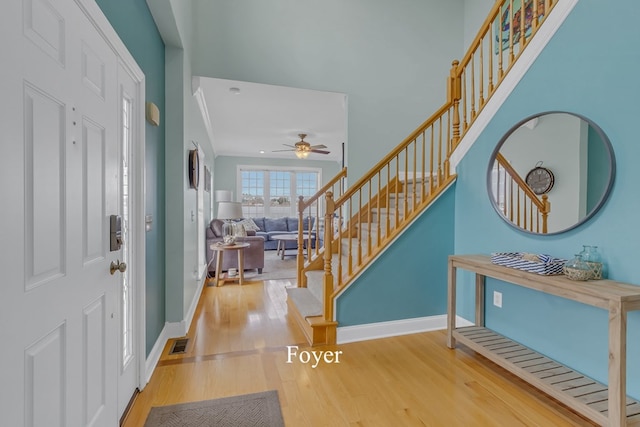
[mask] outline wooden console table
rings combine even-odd
[[[456,347],[456,340],[538,388],[586,417],[603,426],[623,426],[640,425],[640,402],[626,397],[626,356],[627,312],[640,309],[640,287],[609,280],[602,280],[583,282],[572,281],[563,276],[545,276],[493,264],[487,255],[455,255],[448,258],[448,303],[447,346],[452,349]],[[484,305],[486,276],[531,289],[604,309],[609,313],[609,345],[608,387],[530,349],[485,328]],[[456,275],[458,267],[475,273],[475,326],[456,328]]]

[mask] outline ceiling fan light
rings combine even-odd
[[[296,150],[295,153],[296,157],[300,159],[305,159],[308,157],[309,153],[310,152],[300,150]]]

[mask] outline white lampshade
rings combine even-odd
[[[215,193],[215,200],[218,202],[225,202],[232,201],[233,195],[232,191],[228,190],[216,190]]]
[[[242,204],[239,202],[233,202],[227,201],[225,202],[219,202],[218,207],[217,218],[224,220],[238,219],[243,217],[242,208]]]

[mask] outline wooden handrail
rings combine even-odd
[[[298,204],[298,211],[302,212],[316,201],[321,197],[341,179],[347,177],[347,167],[345,167],[337,174],[319,190],[305,201],[301,195]]]
[[[336,205],[341,205],[365,184],[369,181],[384,167],[391,162],[405,149],[408,144],[412,142],[426,130],[436,122],[441,119],[444,114],[452,107],[448,104],[445,104],[426,120],[415,130],[381,160],[377,163],[364,175],[355,183],[347,189],[342,196],[335,200]]]

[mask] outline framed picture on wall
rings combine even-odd
[[[502,8],[499,20],[495,22],[496,54],[500,53],[500,49],[506,50],[511,46],[509,42],[512,36],[514,46],[519,44],[521,28],[524,19],[525,39],[531,35],[533,19],[541,20],[545,14],[545,0],[517,0],[513,2],[513,14],[510,9],[510,4],[508,1]],[[525,9],[524,18],[522,15],[522,3],[525,3]],[[538,2],[534,12],[534,1]]]
[[[199,182],[199,171],[200,171],[198,150],[194,149],[189,151],[188,158],[188,175],[190,188],[196,189],[197,190]]]

